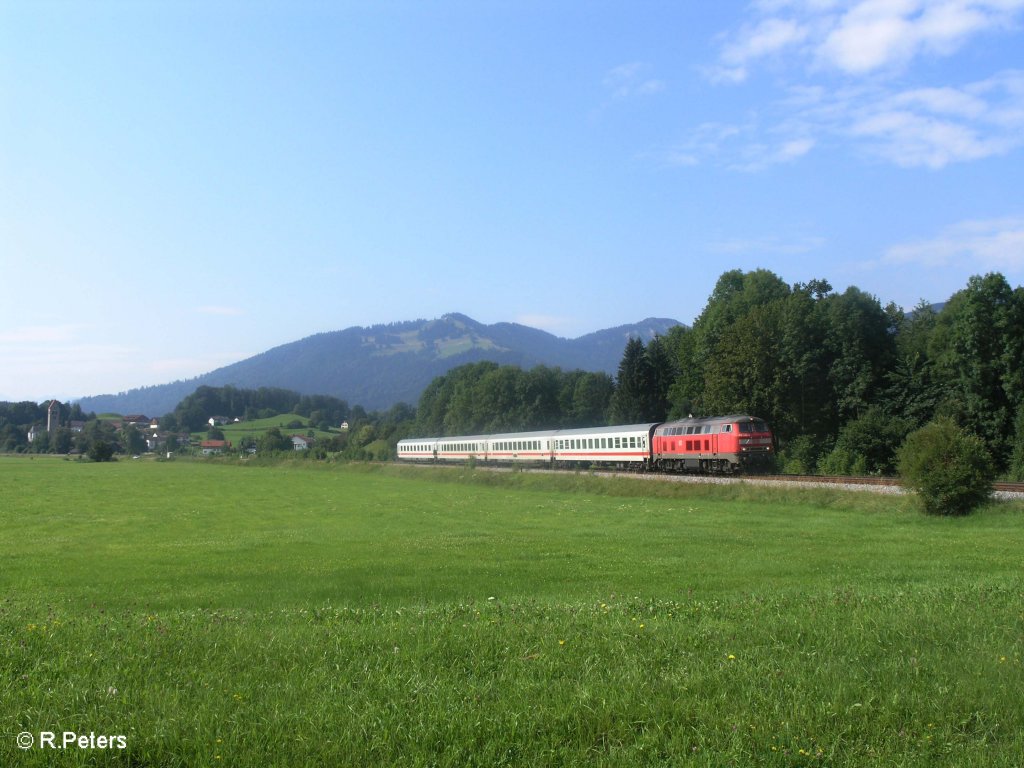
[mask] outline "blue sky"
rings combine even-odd
[[[0,400],[72,398],[185,379],[317,332],[461,312],[487,323],[512,320],[570,337],[652,316],[694,321],[722,271],[767,268],[791,283],[826,277],[838,291],[852,285],[905,307],[946,299],[973,275],[998,270],[1017,286],[1024,275],[1024,0],[769,0],[746,2],[95,2],[0,2]]]

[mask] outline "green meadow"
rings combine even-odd
[[[797,491],[746,485],[710,486],[594,477],[311,462],[131,461],[101,464],[44,457],[0,457],[0,766],[391,766],[1021,766],[1024,758],[1024,503],[995,503],[964,519],[925,518],[905,498],[833,491]],[[58,746],[67,731],[93,748],[41,746],[50,732]]]
[[[282,414],[271,417],[221,425],[217,427],[224,435],[226,440],[230,441],[237,446],[240,441],[247,437],[257,439],[261,437],[270,429],[277,428],[285,435],[296,434],[306,435],[311,429],[308,417],[304,417],[296,414]],[[316,439],[321,440],[336,436],[338,432],[329,432],[318,429],[312,428]],[[192,434],[192,438],[197,441],[207,439],[207,429]],[[303,426],[288,426],[291,424],[300,424]]]

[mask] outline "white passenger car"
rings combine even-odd
[[[492,461],[507,462],[548,462],[553,458],[554,444],[553,438],[558,432],[549,430],[521,433],[512,433],[492,435],[487,437],[488,448],[487,459]]]
[[[464,462],[470,460],[505,463],[545,463],[568,467],[583,465],[626,465],[638,468],[648,465],[651,455],[651,435],[657,423],[620,426],[483,435],[403,439],[398,444],[398,459],[403,461]]]
[[[651,434],[658,423],[641,424],[566,430],[560,430],[555,433],[554,460],[559,463],[627,464],[639,467],[648,463],[650,458]]]

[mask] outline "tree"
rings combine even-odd
[[[66,454],[70,452],[73,444],[73,436],[71,430],[67,427],[59,427],[51,434],[49,448],[52,453],[61,454]]]
[[[147,446],[145,438],[139,431],[134,424],[130,424],[123,429],[123,439],[126,452],[131,455],[138,455],[145,451]]]
[[[666,419],[670,408],[670,399],[669,394],[677,373],[677,369],[667,341],[656,334],[648,343],[645,350],[649,371],[650,380],[648,396],[646,418],[642,421],[662,421]]]
[[[288,436],[283,435],[278,427],[272,427],[259,438],[257,442],[259,453],[272,453],[292,450],[293,446],[291,440]]]
[[[721,414],[741,412],[756,415],[768,420],[777,434],[786,437],[794,431],[786,425],[792,417],[780,396],[786,387],[780,385],[780,379],[788,373],[780,364],[780,330],[781,302],[756,307],[724,331],[717,348],[705,371],[705,387],[702,399],[705,412]]]
[[[930,356],[935,361],[937,378],[944,394],[939,409],[981,436],[989,447],[999,467],[1005,467],[1010,454],[1015,413],[1024,397],[1022,378],[1024,374],[1024,291],[1011,289],[1002,274],[990,274],[971,277],[966,288],[953,296],[936,319],[936,325],[930,339]]]
[[[86,455],[93,461],[98,462],[105,462],[113,460],[114,448],[113,444],[103,439],[96,439],[91,444]]]
[[[614,392],[614,380],[606,373],[584,373],[575,380],[572,392],[572,401],[568,427],[591,427],[606,424]]]
[[[1018,408],[1015,423],[1015,434],[1008,475],[1012,481],[1020,482],[1024,481],[1024,402]]]
[[[537,365],[520,378],[520,386],[517,393],[521,404],[521,427],[526,430],[541,429],[549,429],[560,422],[561,414],[559,407],[559,378],[562,372],[558,369]]]
[[[612,399],[612,420],[619,424],[642,423],[650,419],[650,394],[653,387],[653,375],[643,342],[637,338],[630,338],[626,346],[619,366],[615,392]]]
[[[677,366],[682,375],[670,391],[674,409],[677,413],[690,411],[709,412],[703,400],[704,388],[708,380],[707,369],[722,347],[722,338],[730,327],[755,309],[786,298],[790,293],[790,287],[772,272],[760,269],[745,273],[740,270],[727,271],[720,277],[705,308],[695,321],[691,332],[684,335],[686,343],[679,345],[680,337],[670,335],[670,346],[676,354]],[[688,402],[692,408],[681,409]]]
[[[889,318],[876,298],[851,286],[842,294],[835,294],[823,300],[825,330],[824,345],[827,357],[828,375],[834,406],[834,420],[831,431],[836,430],[845,422],[859,415],[870,405],[879,401],[886,374],[895,358],[895,341],[890,331]]]
[[[899,452],[899,469],[905,485],[915,491],[925,512],[938,515],[966,515],[989,497],[995,473],[991,457],[982,439],[958,426],[950,417],[940,417],[909,435]]]

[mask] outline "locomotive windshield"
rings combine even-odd
[[[741,422],[739,425],[739,431],[742,433],[753,433],[768,432],[768,426],[764,421],[756,420],[749,422]]]

